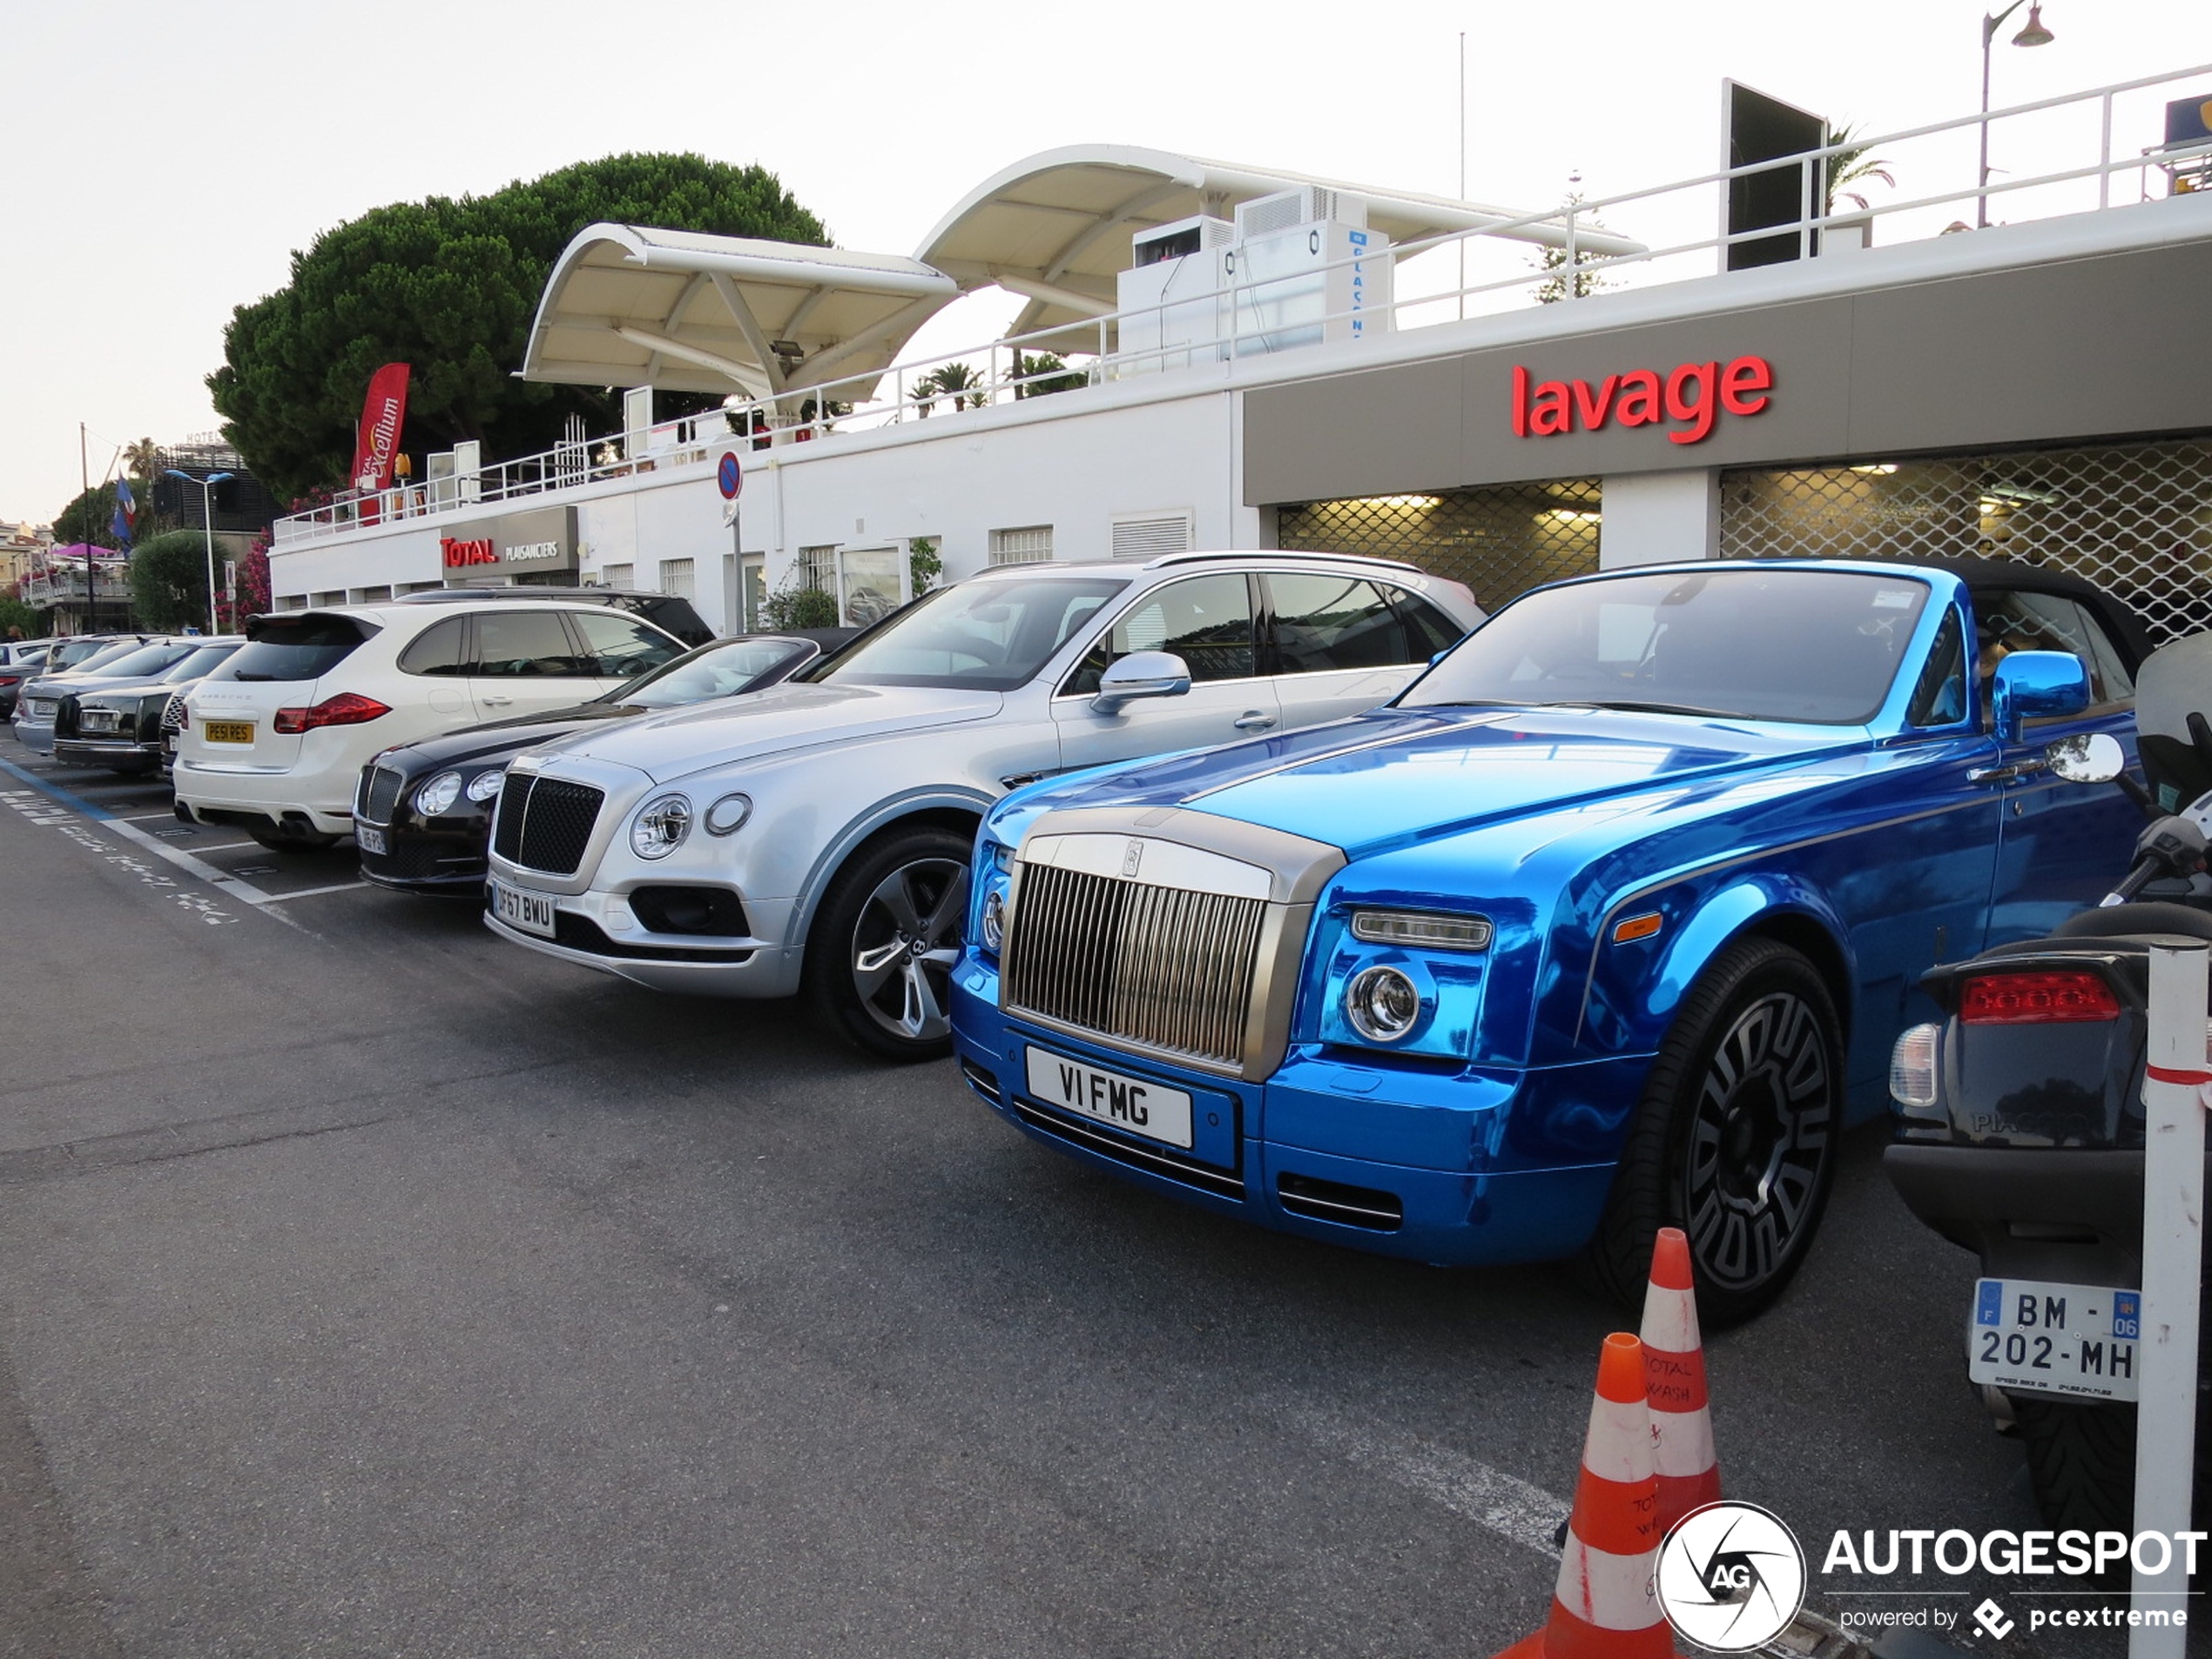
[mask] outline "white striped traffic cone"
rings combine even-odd
[[[1636,1337],[1617,1332],[1604,1340],[1579,1481],[1549,1616],[1543,1629],[1501,1654],[1498,1659],[1670,1659],[1675,1650],[1669,1627],[1652,1584],[1662,1538],[1642,1345]]]
[[[1654,1436],[1661,1535],[1693,1510],[1721,1498],[1722,1490],[1711,1424],[1688,1240],[1683,1230],[1669,1227],[1658,1231],[1642,1323],[1647,1387]]]

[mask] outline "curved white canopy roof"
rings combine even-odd
[[[1305,185],[1331,189],[1366,203],[1368,223],[1399,242],[1510,222],[1527,214],[1494,206],[1186,156],[1136,146],[1094,145],[1056,148],[1019,161],[977,186],[946,215],[917,251],[920,260],[955,278],[964,290],[995,284],[1031,300],[1008,333],[1018,334],[1095,319],[1115,310],[1116,277],[1130,261],[1130,238],[1143,230],[1201,213],[1229,218],[1238,203]],[[1601,253],[1639,253],[1641,244],[1584,227],[1578,230],[1579,245]],[[1501,233],[1548,246],[1564,242],[1563,226],[1540,223]]]
[[[888,366],[922,322],[959,294],[951,278],[913,259],[781,242],[603,223],[588,226],[572,239],[550,273],[529,337],[521,375],[526,380],[726,394],[737,388],[762,397],[879,371]],[[867,396],[866,382],[839,390],[846,401]]]

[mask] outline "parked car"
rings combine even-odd
[[[163,636],[145,632],[123,631],[60,637],[44,642],[49,648],[44,664],[49,673],[60,673],[90,666],[92,657],[112,654],[115,646],[147,644]]]
[[[406,596],[397,603],[418,604],[528,600],[602,605],[641,617],[691,647],[709,644],[716,637],[689,600],[680,596],[604,587],[530,586],[434,589]]]
[[[164,671],[136,680],[99,680],[92,688],[70,691],[60,698],[53,721],[53,752],[58,759],[71,765],[102,766],[119,773],[135,775],[154,772],[160,766],[164,753],[163,717],[192,687],[223,664],[245,642],[243,636],[215,636],[192,641],[190,650]]]
[[[1883,1109],[1891,1038],[1926,1005],[1917,980],[1932,961],[2042,929],[2103,890],[2111,845],[2134,810],[2112,792],[2052,783],[2028,765],[2050,738],[2077,732],[2128,733],[2141,633],[2124,607],[2080,582],[2024,565],[1732,562],[1617,572],[1534,590],[1503,609],[1388,707],[1327,727],[1038,786],[988,816],[974,856],[972,927],[952,986],[955,1044],[969,1086],[1033,1139],[1153,1190],[1276,1229],[1433,1263],[1580,1258],[1602,1288],[1636,1300],[1660,1225],[1688,1231],[1708,1322],[1744,1319],[1779,1294],[1810,1247],[1832,1182],[1840,1132]]]
[[[50,756],[54,751],[54,724],[62,698],[74,691],[130,681],[139,681],[161,673],[190,653],[202,641],[192,637],[145,636],[110,642],[105,649],[80,658],[74,667],[57,672],[47,672],[24,685],[10,719],[17,738],[34,752]]]
[[[533,715],[481,725],[382,752],[363,768],[353,815],[364,877],[381,886],[414,892],[476,894],[486,874],[491,816],[509,760],[522,751],[552,742],[589,725],[765,688],[854,637],[853,628],[738,636],[704,645],[590,701]]]
[[[47,641],[0,644],[0,718],[10,718],[17,704],[22,686],[40,673],[51,644]]]
[[[886,1057],[911,1060],[947,1052],[946,987],[959,941],[968,851],[980,815],[1008,788],[1048,774],[1329,720],[1391,698],[1481,615],[1464,587],[1395,563],[1352,557],[1252,551],[1173,555],[1151,561],[1000,567],[925,597],[786,684],[753,695],[642,718],[515,757],[495,819],[487,921],[509,941],[662,988],[735,996],[807,995],[856,1042]]]
[[[187,696],[172,777],[180,819],[235,825],[269,847],[288,850],[327,846],[352,829],[352,806],[361,765],[378,750],[501,716],[521,716],[572,704],[643,674],[681,653],[681,643],[643,619],[594,606],[498,600],[428,606],[403,603],[279,613],[250,619],[246,646]]]

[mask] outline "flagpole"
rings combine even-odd
[[[88,529],[83,529],[79,533],[87,538],[84,542],[86,571],[86,590],[87,609],[85,628],[87,633],[97,631],[93,560]],[[80,421],[80,477],[84,496],[90,494],[86,424]],[[85,510],[88,515],[92,509],[88,502]]]

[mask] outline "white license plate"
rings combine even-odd
[[[551,896],[519,890],[501,883],[494,887],[495,913],[500,920],[518,929],[550,939],[555,936],[555,906]]]
[[[1193,1146],[1192,1101],[1190,1094],[1098,1068],[1030,1045],[1027,1050],[1028,1089],[1035,1098],[1107,1125],[1187,1150]]]
[[[1973,1382],[2000,1387],[2121,1400],[2136,1399],[2141,1313],[2141,1292],[2093,1285],[1986,1278],[1979,1279],[1969,1327],[1969,1375]]]
[[[388,853],[388,844],[383,830],[357,822],[354,830],[357,845],[361,851],[374,854],[382,855]]]
[[[87,732],[113,732],[118,727],[119,717],[116,711],[105,710],[90,710],[82,711],[81,728]]]
[[[30,715],[40,717],[51,716],[57,705],[54,700],[41,698],[25,698],[25,704]]]

